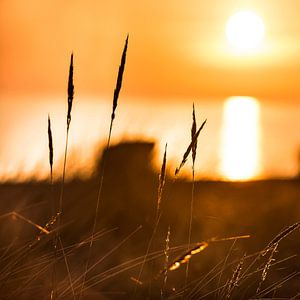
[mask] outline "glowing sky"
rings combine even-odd
[[[69,54],[73,50],[75,54],[77,93],[102,94],[110,94],[115,81],[115,69],[126,33],[130,33],[130,47],[124,91],[128,96],[179,97],[225,97],[235,95],[249,95],[261,98],[299,98],[300,58],[300,23],[299,18],[300,2],[296,0],[258,1],[222,1],[218,0],[206,1],[192,0],[184,2],[178,0],[154,1],[120,1],[77,0],[73,1],[59,0],[1,0],[0,5],[0,27],[1,45],[0,68],[0,84],[1,94],[14,93],[54,93],[61,93],[64,88]],[[255,11],[263,18],[266,28],[266,40],[264,50],[255,56],[239,57],[228,51],[224,31],[227,20],[236,10],[248,8]]]
[[[74,52],[75,73],[74,71],[75,92],[74,115],[70,143],[72,152],[77,145],[87,145],[89,149],[76,148],[82,154],[83,164],[94,154],[96,145],[106,137],[112,98],[120,57],[126,34],[130,35],[126,67],[121,95],[122,106],[118,108],[116,125],[113,140],[117,141],[123,138],[150,138],[158,140],[161,150],[166,142],[170,142],[170,156],[178,160],[188,142],[192,102],[196,102],[200,119],[209,118],[200,160],[201,174],[215,176],[219,165],[224,99],[233,96],[254,96],[260,101],[263,138],[261,169],[264,175],[295,175],[297,171],[295,155],[300,136],[297,123],[300,94],[300,21],[299,17],[300,1],[293,0],[260,1],[214,0],[208,1],[190,0],[185,2],[177,0],[154,1],[120,0],[103,1],[95,0],[0,0],[0,177],[4,174],[16,174],[28,171],[47,169],[47,144],[44,126],[49,111],[54,120],[56,156],[58,161],[63,149],[66,103],[66,90],[70,52]],[[248,9],[254,11],[261,17],[265,26],[265,37],[261,48],[254,53],[239,54],[230,50],[225,32],[228,19],[238,11]],[[273,163],[283,156],[288,159],[282,167]],[[280,142],[279,132],[287,138],[285,145]]]

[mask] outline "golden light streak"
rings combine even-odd
[[[258,101],[254,98],[248,97],[231,97],[225,102],[224,111],[224,120],[222,137],[221,158],[221,173],[226,178],[232,180],[245,180],[253,178],[259,174],[259,163],[260,153],[259,136],[260,132],[259,119],[260,109]]]

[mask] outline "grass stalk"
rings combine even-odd
[[[102,163],[102,167],[100,173],[100,179],[98,191],[95,211],[91,239],[89,245],[88,255],[86,263],[79,299],[82,298],[87,274],[89,270],[89,266],[91,254],[92,246],[93,248],[94,236],[96,231],[98,219],[99,210],[101,201],[101,197],[105,170],[106,158],[106,153],[110,146],[111,137],[112,133],[114,118],[115,120],[116,110],[118,103],[119,96],[122,85],[123,75],[125,69],[127,49],[128,47],[128,41],[129,37],[128,34],[125,41],[125,45],[122,53],[120,66],[119,67],[116,85],[114,92],[113,99],[113,104],[110,124],[108,136],[107,143],[104,153]]]
[[[66,168],[67,160],[68,145],[69,137],[69,131],[71,120],[71,114],[74,95],[73,72],[73,52],[71,55],[69,70],[68,85],[68,102],[67,119],[66,138],[64,155],[64,159],[62,177],[61,187],[59,199],[59,206],[57,216],[58,214],[57,223],[57,228],[60,228],[63,210],[63,203],[65,183]],[[72,281],[71,274],[65,253],[61,238],[57,230],[57,234],[55,244],[56,249],[59,243],[61,247],[68,275],[70,286],[72,290],[73,295],[73,299],[75,299],[75,295]]]
[[[51,200],[53,200],[53,152],[54,154],[53,147],[53,143],[51,125],[51,121],[49,113],[48,115],[48,137],[49,157],[50,177],[50,190]],[[50,299],[53,300],[57,298],[56,289],[56,270],[57,252],[56,241],[54,238],[53,242],[54,256],[54,261],[52,270],[52,274],[51,278],[52,284],[50,296]],[[53,216],[57,214],[55,204],[54,203],[53,206]],[[51,220],[47,223],[51,224]],[[55,221],[56,220],[52,221],[55,222]]]
[[[163,282],[161,290],[161,299],[164,299],[165,291],[167,286],[168,270],[169,259],[170,243],[170,227],[169,225],[167,235],[165,241],[166,242],[164,251],[165,259],[164,271],[163,278]]]
[[[190,204],[190,210],[188,234],[188,246],[190,249],[191,239],[192,230],[193,214],[194,199],[195,181],[195,163],[197,151],[197,148],[198,136],[192,144],[192,192]],[[193,105],[193,109],[192,116],[193,118],[191,132],[191,141],[193,141],[195,134],[196,136],[197,129],[197,125],[196,120],[194,102]],[[186,267],[185,281],[185,285],[186,285],[188,280],[189,266],[189,262],[188,260]]]
[[[157,198],[157,203],[155,221],[152,233],[148,243],[143,263],[142,263],[137,279],[139,281],[141,281],[141,278],[143,271],[145,263],[147,260],[156,232],[158,227],[161,214],[160,213],[161,202],[162,198],[163,190],[165,183],[166,172],[167,152],[167,145],[166,143],[165,147],[161,169],[159,177],[159,182]],[[132,299],[134,299],[137,291],[137,286],[136,284],[133,294]]]

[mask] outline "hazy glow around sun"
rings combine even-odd
[[[227,23],[226,28],[226,36],[229,43],[233,50],[240,52],[251,52],[257,50],[261,46],[264,36],[265,32],[265,28],[264,24],[262,20],[255,12],[251,11],[239,11],[230,17]]]

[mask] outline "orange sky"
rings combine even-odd
[[[106,139],[117,72],[126,35],[130,35],[123,85],[113,135],[113,143],[126,139],[142,138],[156,141],[158,146],[157,159],[161,157],[166,141],[169,146],[169,157],[175,167],[190,139],[191,114],[192,102],[195,102],[199,124],[206,117],[208,122],[202,136],[203,142],[199,159],[199,174],[213,178],[220,175],[219,167],[222,156],[223,105],[226,98],[232,96],[256,96],[261,106],[261,165],[261,176],[294,176],[297,172],[297,159],[300,137],[299,119],[300,81],[300,0],[261,1],[215,0],[206,1],[194,0],[185,1],[173,0],[155,1],[151,0],[106,0],[0,0],[0,178],[30,174],[48,176],[47,116],[50,112],[53,121],[56,173],[59,177],[63,145],[67,101],[66,95],[70,53],[74,52],[75,70],[74,74],[75,92],[70,139],[70,155],[77,156],[76,163],[85,170],[92,166],[98,145]],[[265,39],[258,53],[238,54],[230,50],[225,34],[226,22],[235,12],[244,9],[255,11],[262,19],[265,25]],[[283,164],[276,163],[286,157]]]
[[[235,95],[248,95],[270,99],[300,99],[300,23],[299,18],[300,2],[296,0],[256,1],[225,1],[215,0],[207,1],[191,0],[139,1],[135,0],[121,1],[77,0],[73,1],[59,0],[0,0],[0,34],[1,38],[0,57],[0,96],[11,94],[65,94],[67,72],[70,53],[73,49],[75,56],[75,83],[76,93],[94,95],[111,95],[115,80],[118,63],[126,34],[130,33],[130,43],[123,91],[124,95],[139,97],[175,98],[224,97]],[[254,10],[263,18],[266,28],[266,45],[264,51],[255,55],[237,57],[232,53],[228,52],[224,33],[226,21],[236,10],[246,8]]]

